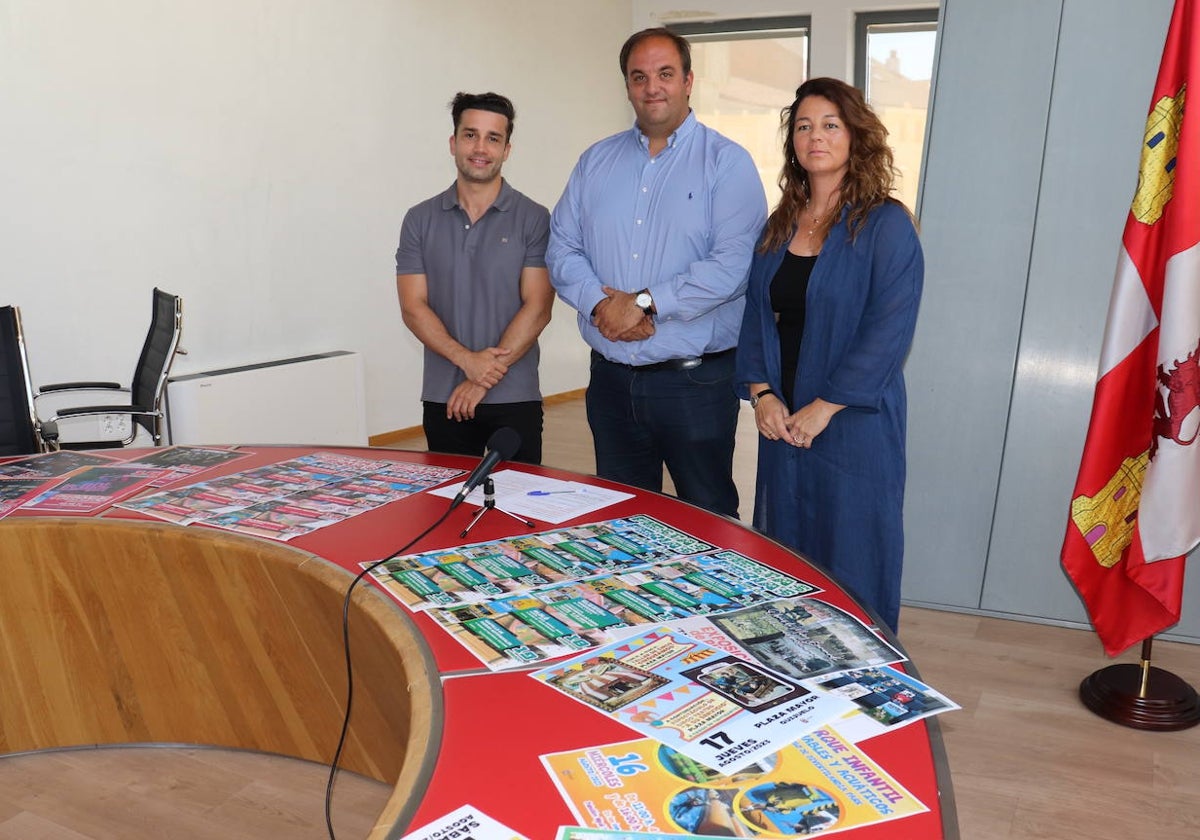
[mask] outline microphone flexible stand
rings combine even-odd
[[[459,534],[459,538],[466,538],[469,532],[483,517],[490,510],[494,510],[507,515],[529,528],[537,527],[534,522],[498,507],[495,503],[495,489],[493,479],[489,476],[483,480],[484,500],[483,505],[463,531]]]

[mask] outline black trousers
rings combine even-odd
[[[522,444],[512,460],[538,465],[542,459],[543,407],[541,401],[495,404],[480,404],[476,407],[474,420],[461,421],[446,418],[446,403],[423,402],[423,426],[430,451],[481,457],[485,452],[487,442],[493,432],[502,427],[511,427],[519,436]]]

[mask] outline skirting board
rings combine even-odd
[[[423,436],[423,428],[419,426],[413,426],[369,436],[369,445],[376,447],[387,447],[408,439]],[[544,396],[543,401],[545,406],[549,406],[578,400],[584,397],[586,389],[583,388]]]

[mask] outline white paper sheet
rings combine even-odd
[[[601,509],[621,501],[633,498],[633,494],[577,482],[560,480],[506,468],[491,475],[495,490],[494,500],[497,508],[540,521],[557,524]],[[461,490],[463,482],[428,491],[433,495],[452,499]],[[484,492],[482,486],[474,488],[465,501],[478,507],[484,504]]]
[[[451,813],[431,823],[416,831],[404,836],[403,840],[446,840],[450,838],[461,838],[461,840],[527,840],[524,836],[503,825],[470,805],[464,805]]]

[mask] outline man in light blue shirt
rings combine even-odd
[[[743,311],[747,271],[767,214],[764,192],[753,161],[743,148],[697,121],[688,104],[693,79],[688,41],[666,29],[650,29],[631,35],[621,50],[620,61],[629,100],[638,118],[633,128],[596,143],[581,156],[552,215],[547,261],[557,295],[577,310],[580,333],[592,348],[591,376],[586,399],[599,476],[661,492],[663,465],[667,466],[680,498],[719,513],[737,517],[738,497],[732,478],[732,462],[739,401],[733,389],[734,352]]]

